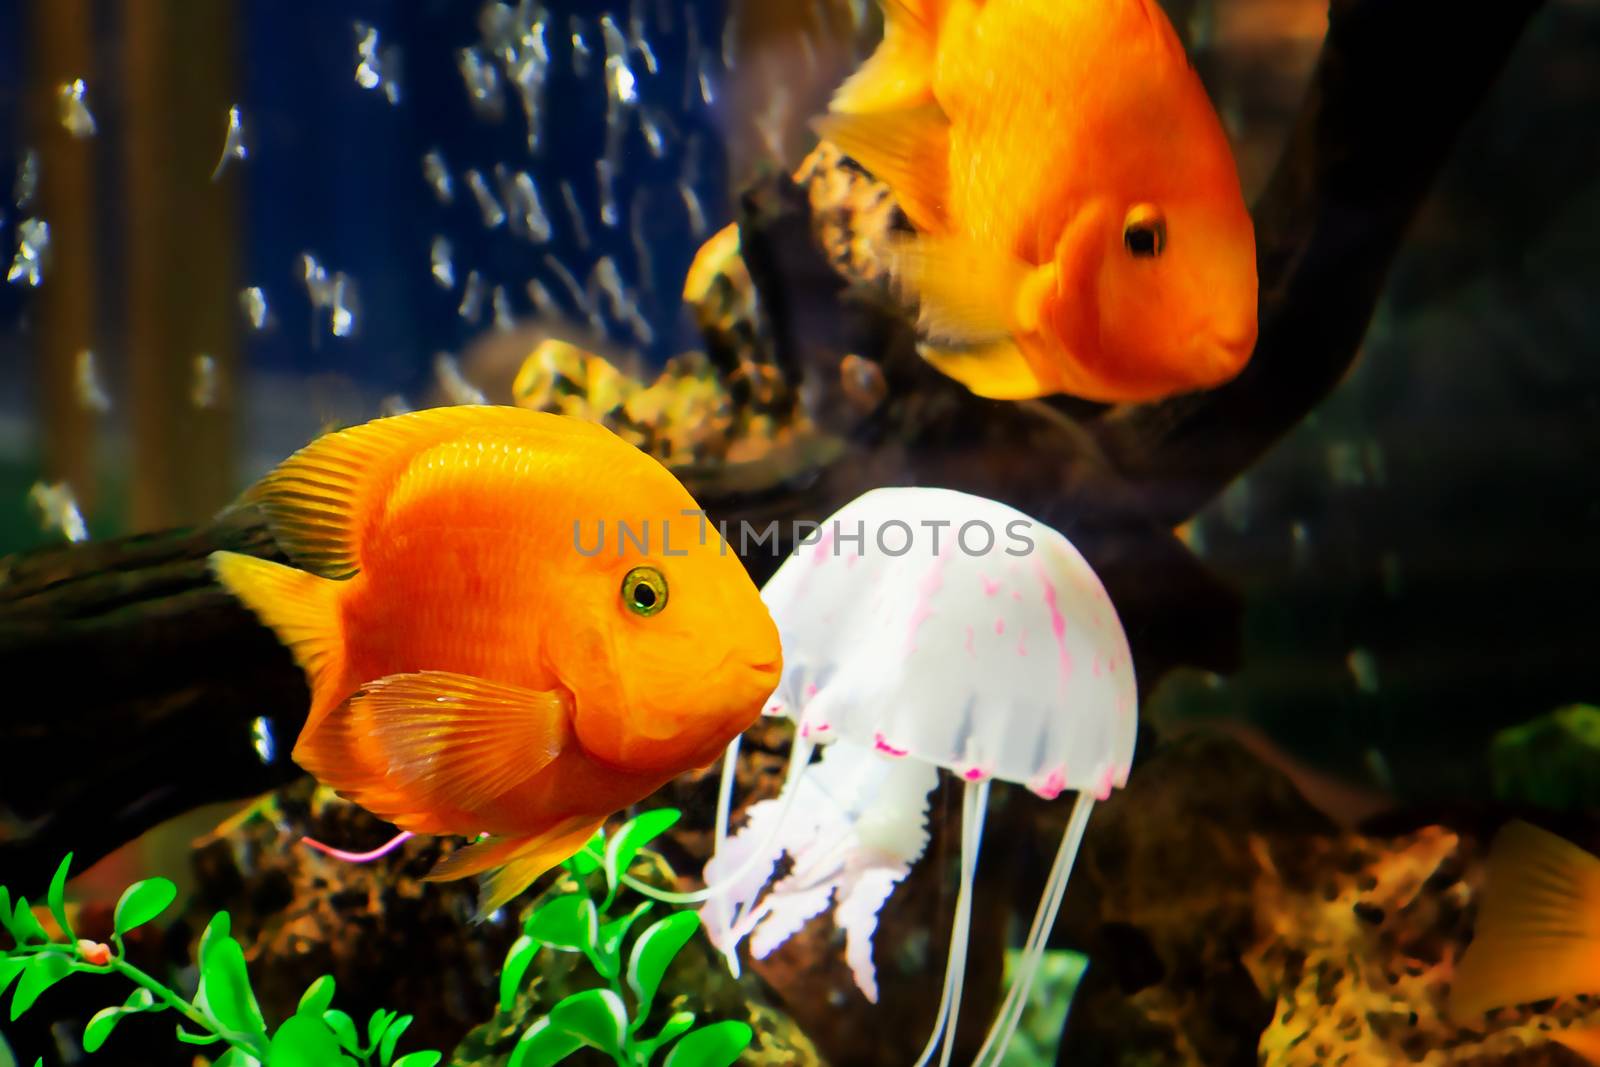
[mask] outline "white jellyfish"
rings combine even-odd
[[[965,968],[973,886],[990,781],[1019,783],[1047,800],[1073,790],[1078,796],[1024,946],[1021,965],[976,1062],[998,1063],[1020,1018],[1092,807],[1127,779],[1136,737],[1136,689],[1127,641],[1109,597],[1086,561],[1060,533],[1001,503],[940,488],[888,488],[867,492],[823,523],[814,540],[783,565],[762,591],[781,633],[785,670],[769,711],[791,716],[799,726],[787,784],[780,799],[753,806],[743,831],[728,838],[726,820],[734,748],[725,763],[716,856],[706,870],[707,927],[730,955],[745,935],[760,956],[831,904],[847,938],[847,957],[864,992],[875,998],[870,941],[878,910],[924,848],[926,799],[942,767],[963,782],[961,873],[942,994],[934,1029],[917,1063],[950,1063]],[[776,860],[786,850],[795,861],[790,873],[761,895]],[[821,762],[810,764],[812,745],[829,745]]]

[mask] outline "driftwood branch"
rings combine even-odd
[[[905,317],[871,291],[847,284],[820,250],[807,193],[784,175],[755,184],[740,202],[743,254],[762,306],[772,362],[822,433],[837,440],[831,461],[752,484],[711,469],[680,472],[713,517],[726,520],[820,519],[869,487],[891,484],[940,484],[1004,500],[1068,534],[1103,577],[1128,628],[1144,686],[1180,662],[1226,671],[1238,653],[1238,605],[1170,533],[1317,405],[1354,360],[1390,262],[1422,197],[1538,2],[1519,0],[1485,6],[1466,18],[1442,1],[1340,0],[1305,109],[1256,214],[1262,288],[1261,342],[1247,372],[1223,389],[1158,405],[1108,411],[1070,402],[998,403],[977,398],[918,359]],[[54,549],[0,562],[0,665],[14,681],[13,692],[0,720],[0,870],[27,892],[69,847],[84,865],[163,819],[207,802],[249,796],[297,776],[286,754],[303,718],[308,696],[300,673],[274,638],[209,580],[203,558],[216,548],[279,555],[261,524],[238,515],[206,528]],[[268,718],[279,741],[275,760],[264,764],[252,739],[252,723]],[[775,569],[778,556],[746,559],[758,579]]]

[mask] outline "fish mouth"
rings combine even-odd
[[[1196,338],[1194,348],[1195,358],[1192,365],[1195,371],[1194,384],[1204,387],[1220,385],[1236,377],[1248,362],[1255,346],[1256,334],[1252,331],[1237,335],[1207,334]]]

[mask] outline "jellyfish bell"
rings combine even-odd
[[[941,767],[963,782],[961,872],[943,988],[933,1033],[917,1063],[950,1063],[964,974],[974,881],[990,782],[998,777],[1049,799],[1075,791],[1076,801],[1032,924],[1015,980],[978,1056],[978,1063],[998,1063],[1020,1018],[1094,801],[1127,781],[1137,730],[1135,682],[1126,638],[1108,595],[1088,564],[1062,534],[1002,503],[954,491],[930,488],[884,488],[866,493],[837,512],[772,577],[761,594],[779,628],[786,666],[768,710],[788,715],[798,723],[787,783],[781,798],[751,807],[751,822],[732,839],[725,832],[734,748],[725,764],[716,856],[707,869],[708,896],[730,889],[707,924],[729,955],[745,935],[762,955],[831,903],[850,940],[875,925],[876,911],[926,842],[920,811],[908,797],[920,791],[923,806]],[[784,850],[795,856],[795,868],[758,902],[767,875]],[[916,784],[871,770],[900,761],[928,768]],[[814,744],[850,750],[850,757],[809,763]],[[883,872],[863,896],[859,872],[875,865]],[[859,946],[851,965],[864,992],[872,992],[862,976]]]
[[[823,523],[815,540],[780,567],[761,592],[779,628],[786,666],[775,697],[806,738],[822,745],[843,736],[888,756],[934,763],[970,783],[1000,777],[1051,800],[1068,790],[1091,791],[1100,800],[1125,782],[1134,750],[1136,690],[1127,641],[1109,597],[1088,563],[1063,535],[1006,504],[959,492],[933,488],[883,488],[863,494]]]

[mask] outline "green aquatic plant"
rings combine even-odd
[[[543,1067],[560,1062],[587,1045],[610,1056],[619,1067],[649,1067],[663,1051],[662,1067],[729,1067],[752,1042],[753,1030],[745,1021],[716,1022],[696,1028],[696,1014],[676,1010],[650,1035],[646,1028],[668,967],[700,928],[699,914],[683,910],[656,920],[630,939],[630,935],[654,904],[648,900],[619,915],[611,914],[627,870],[643,848],[679,820],[679,811],[659,808],[638,816],[607,838],[603,830],[563,865],[579,887],[545,902],[527,916],[521,935],[507,953],[500,980],[500,1009],[508,1014],[536,958],[543,950],[583,954],[602,982],[566,996],[524,1030],[505,1067]],[[597,899],[588,887],[596,870],[604,875],[605,893]]]
[[[207,925],[198,947],[199,985],[191,1000],[127,960],[123,939],[129,932],[158,918],[178,897],[173,882],[157,877],[132,884],[115,907],[110,945],[76,937],[66,910],[65,887],[72,858],[70,852],[57,869],[47,891],[48,909],[64,936],[57,940],[42,926],[25,896],[17,896],[14,905],[8,888],[0,885],[0,922],[15,944],[0,951],[0,997],[15,982],[8,1018],[16,1021],[52,986],[74,973],[122,975],[136,987],[123,1004],[102,1009],[86,1025],[82,1041],[85,1052],[99,1051],[124,1016],[172,1011],[178,1018],[176,1037],[182,1043],[201,1046],[225,1045],[212,1067],[434,1067],[443,1059],[439,1051],[417,1051],[395,1058],[396,1045],[413,1017],[380,1009],[369,1019],[364,1043],[352,1017],[331,1006],[335,988],[333,976],[322,976],[307,988],[294,1015],[270,1030],[252,989],[242,947],[231,935],[229,913],[219,911]]]

